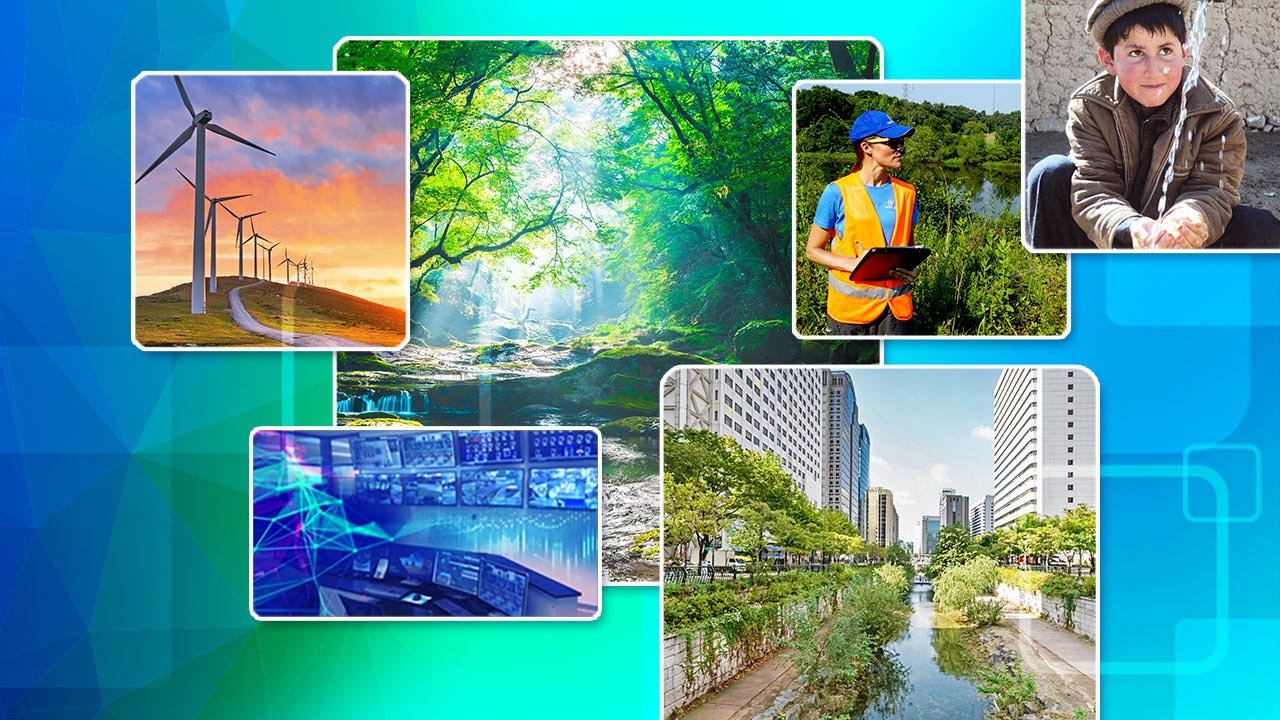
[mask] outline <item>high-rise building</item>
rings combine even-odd
[[[859,423],[858,428],[858,451],[857,466],[858,470],[857,479],[856,501],[859,507],[857,515],[858,519],[857,523],[863,538],[868,538],[868,516],[867,493],[870,486],[871,444],[869,433],[865,424]]]
[[[828,429],[826,438],[828,446],[825,454],[823,471],[826,483],[826,490],[822,506],[837,509],[857,527],[859,520],[858,512],[859,504],[856,500],[856,460],[858,453],[857,416],[858,412],[855,392],[851,378],[845,372],[833,371],[828,379]]]
[[[971,510],[970,531],[971,535],[975,536],[990,532],[994,529],[994,495],[987,494],[982,501],[974,505]]]
[[[947,488],[942,490],[939,502],[939,510],[940,528],[954,524],[958,524],[968,530],[970,522],[969,500],[967,496],[957,494],[954,489]]]
[[[866,539],[868,543],[889,547],[897,541],[896,514],[891,490],[879,487],[870,487],[867,493],[868,523],[868,534]]]
[[[765,367],[715,368],[677,368],[668,375],[663,386],[662,409],[664,422],[671,428],[705,430],[735,439],[745,450],[774,453],[800,489],[818,507],[836,507],[857,526],[861,518],[856,514],[855,479],[860,463],[870,465],[857,456],[864,440],[869,445],[864,426],[856,425],[857,409],[853,384],[847,373],[820,368],[771,368]]]
[[[937,516],[927,516],[922,516],[921,527],[921,538],[919,547],[922,555],[932,555],[936,547],[938,532],[940,528],[940,518]]]
[[[1060,368],[1007,368],[1001,374],[994,392],[994,440],[993,453],[994,487],[993,528],[1011,525],[1018,517],[1033,512],[1043,516],[1053,516],[1080,505],[1096,506],[1097,468],[1097,390],[1092,375],[1085,370]]]

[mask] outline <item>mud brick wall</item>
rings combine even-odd
[[[1209,3],[1202,75],[1218,85],[1234,100],[1252,129],[1280,132],[1280,24],[1280,0],[1225,0]],[[1063,131],[1070,92],[1101,71],[1095,45],[1084,30],[1084,20],[1092,0],[1029,0],[1025,3],[1024,74],[1026,89],[1025,119],[1031,131]]]

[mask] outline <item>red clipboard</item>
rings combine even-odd
[[[895,279],[889,274],[892,269],[914,270],[931,254],[931,249],[921,246],[889,246],[871,248],[860,256],[857,264],[850,274],[852,281],[860,282],[877,281]]]

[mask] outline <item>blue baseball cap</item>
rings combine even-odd
[[[876,110],[867,110],[857,117],[852,126],[849,134],[851,142],[856,144],[868,138],[876,136],[888,139],[906,137],[914,133],[914,127],[897,124],[886,113]]]

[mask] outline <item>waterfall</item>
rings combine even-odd
[[[376,401],[376,409],[381,412],[385,412],[399,414],[407,414],[411,412],[411,397],[408,391],[402,390],[397,393],[380,397]]]
[[[345,414],[357,414],[374,410],[371,400],[370,393],[363,394],[365,395],[354,397],[349,397],[339,400],[337,404],[337,412]]]

